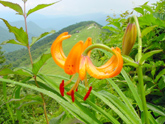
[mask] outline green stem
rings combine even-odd
[[[93,44],[91,45],[85,49],[85,51],[83,53],[84,56],[86,56],[90,50],[91,50],[95,48],[100,48],[108,51],[115,55],[115,54],[110,47],[107,46],[103,44]]]
[[[47,116],[46,105],[44,97],[42,93],[40,92],[41,97],[43,101],[43,105],[44,113],[46,121],[47,124],[49,124],[48,117]],[[26,2],[27,0],[22,1],[24,2],[24,15],[25,25],[25,29],[28,36],[27,26],[27,24],[26,17],[27,19],[26,12]],[[33,61],[30,49],[29,41],[28,43],[28,46],[27,47],[29,54],[30,59],[32,68],[33,68]],[[34,73],[33,77],[34,76],[35,83],[38,88],[40,86],[38,85],[36,76]]]
[[[138,77],[138,81],[140,86],[140,90],[142,103],[144,115],[145,120],[145,124],[150,124],[149,120],[148,109],[146,104],[145,91],[143,79],[142,66],[140,63],[139,66],[137,68]],[[133,16],[137,29],[138,44],[138,62],[139,62],[142,56],[142,41],[140,28],[138,20],[136,16],[135,15]]]
[[[135,15],[133,16],[137,29],[138,43],[138,63],[140,61],[142,54],[142,44],[141,33],[139,23],[137,17]]]
[[[140,89],[141,97],[143,107],[145,122],[145,124],[150,124],[149,121],[148,109],[147,108],[145,95],[145,91],[143,79],[142,67],[140,64],[137,69],[138,75],[138,81],[140,85]]]
[[[91,45],[85,49],[85,51],[83,53],[84,56],[87,56],[88,52],[95,48],[100,48],[106,50],[110,52],[114,55],[115,55],[115,54],[110,47],[107,46],[103,44],[93,44]],[[131,63],[129,64],[135,67],[139,66],[138,65],[137,63],[131,60],[127,57],[125,56],[127,55],[122,55],[123,60],[126,62]]]

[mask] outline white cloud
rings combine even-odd
[[[90,13],[103,13],[108,14],[115,13],[119,13],[123,12],[127,10],[131,10],[135,7],[143,4],[148,1],[151,3],[158,1],[159,0],[63,0],[49,7],[42,10],[36,12],[38,13],[46,15],[78,15]],[[53,0],[28,0],[27,3],[27,10],[28,10],[36,6],[38,5],[36,4],[40,4],[56,2],[58,1]],[[0,6],[0,12],[12,12],[9,8],[3,7],[1,4]],[[7,0],[9,1],[20,4],[23,8],[23,2],[20,0]]]

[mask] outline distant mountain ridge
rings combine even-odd
[[[99,24],[93,21],[86,21],[82,22],[74,24],[62,29],[59,31],[49,36],[46,36],[48,37],[42,39],[31,47],[31,51],[33,60],[35,60],[37,58],[43,53],[48,50],[48,47],[49,49],[51,45],[53,40],[56,39],[57,36],[63,32],[69,32],[69,34],[74,34],[78,32],[76,31],[81,31],[83,29],[87,26],[91,26],[89,25],[94,24],[101,29],[102,26]],[[27,49],[24,48],[24,49],[19,50],[15,51],[5,54],[6,59],[6,61],[7,59],[6,64],[12,63],[14,67],[17,67],[21,65],[21,66],[24,65],[29,65],[30,63],[29,57]],[[90,36],[90,34],[86,34],[88,35],[84,38],[88,38],[86,37]],[[91,33],[92,35],[92,32]],[[98,34],[97,35],[98,37]]]
[[[71,16],[49,15],[43,15],[35,13],[34,13],[27,18],[27,21],[29,37],[30,43],[31,41],[32,36],[39,36],[41,33],[49,31],[54,30],[58,31],[70,25],[84,21],[91,21],[91,20],[104,26],[105,25],[108,23],[106,21],[107,15],[102,13],[84,14],[86,15]],[[5,19],[10,21],[8,22],[13,26],[20,27],[18,28],[23,27],[24,29],[25,25],[22,17],[18,15],[14,15],[10,13],[4,14],[6,13],[0,13],[0,16]],[[24,47],[17,45],[12,45],[8,44],[2,46],[2,50],[7,51],[5,52],[10,52],[24,48]],[[3,41],[11,39],[14,39],[13,35],[12,35],[8,33],[0,33],[0,43]],[[0,22],[0,28],[0,32],[4,32],[8,31],[8,30],[5,24],[1,21]],[[112,16],[111,14],[110,16]]]

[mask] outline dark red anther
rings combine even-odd
[[[84,97],[84,101],[88,98],[92,89],[92,85],[91,88],[90,86],[88,91]]]
[[[78,90],[78,86],[76,89],[76,93]]]
[[[60,90],[61,95],[64,96],[64,80],[62,80],[62,81],[59,88]]]
[[[74,95],[74,90],[72,90],[71,93],[72,102],[76,101],[75,100]]]

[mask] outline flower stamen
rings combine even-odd
[[[71,93],[72,102],[76,101],[75,100],[74,94],[74,90],[72,90]]]
[[[75,76],[75,75],[74,73],[70,80],[67,81],[64,85],[64,87],[70,83],[73,79]]]
[[[90,86],[88,91],[84,97],[84,101],[88,98],[91,92],[92,88],[92,86]]]
[[[76,91],[76,90],[78,87],[80,81],[80,77],[79,76],[76,82],[73,87],[72,87],[70,91],[67,92],[68,96],[69,94],[70,96],[72,91]]]
[[[62,80],[62,81],[59,88],[60,90],[61,95],[64,96],[64,80]]]

